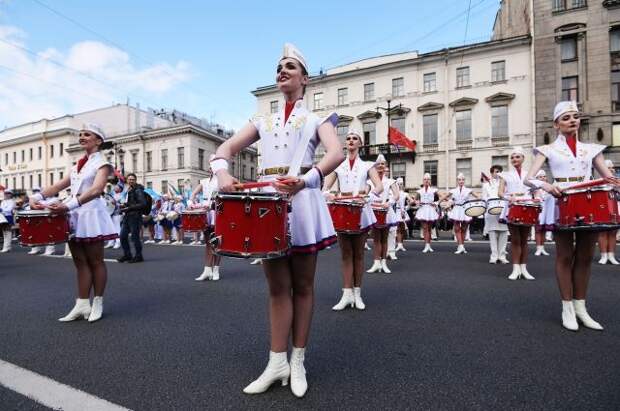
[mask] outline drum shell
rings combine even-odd
[[[57,213],[53,214],[48,211],[28,211],[18,212],[17,215],[19,221],[20,241],[21,246],[37,246],[52,245],[69,242],[70,233],[70,225],[68,213]]]
[[[372,207],[374,213],[377,220],[377,221],[374,226],[377,228],[385,228],[387,225],[387,211],[389,211],[385,208]]]
[[[181,213],[181,226],[185,232],[202,232],[207,231],[208,227],[208,210],[201,210],[199,211],[187,211]]]
[[[464,213],[469,217],[476,217],[480,216],[484,214],[486,210],[486,202],[483,200],[470,200],[463,203]]]
[[[487,212],[492,215],[501,215],[503,209],[506,205],[504,200],[500,198],[489,198],[487,201]]]
[[[290,248],[290,242],[288,232],[288,224],[289,204],[287,198],[280,194],[274,193],[221,193],[216,196],[216,216],[213,236],[211,240],[214,245],[216,254],[242,258],[275,258],[287,255]]]
[[[537,224],[539,220],[539,215],[541,211],[541,206],[534,203],[514,203],[509,205],[508,211],[506,219],[509,224],[523,226],[532,226]]]
[[[361,223],[363,204],[340,201],[336,201],[328,203],[328,208],[333,222],[334,228],[337,233],[350,234],[357,234],[362,233]]]
[[[555,227],[557,230],[578,231],[600,231],[616,229],[620,227],[620,219],[618,205],[618,194],[610,187],[602,187],[580,190],[566,190],[561,198],[556,200],[558,212],[558,216]]]

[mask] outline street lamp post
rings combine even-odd
[[[376,107],[376,114],[377,120],[380,116],[379,110],[385,110],[387,117],[387,137],[386,154],[388,154],[391,152],[389,140],[390,119],[391,111],[394,109],[402,110],[402,105],[400,102],[397,106],[391,107],[391,101],[389,98],[387,101],[387,107],[383,107],[379,106]],[[389,154],[386,159],[389,168]]]

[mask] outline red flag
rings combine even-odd
[[[410,150],[415,151],[416,149],[416,143],[408,138],[402,133],[397,129],[393,127],[389,127],[389,136],[388,134],[389,143],[398,146],[403,146],[410,149]]]

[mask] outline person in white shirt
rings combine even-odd
[[[210,167],[207,171],[207,177],[201,180],[192,193],[190,199],[194,208],[199,208],[204,209],[207,214],[207,229],[204,231],[205,243],[204,266],[203,271],[194,281],[201,281],[209,280],[218,281],[220,278],[220,272],[221,256],[217,255],[213,245],[209,240],[214,230],[216,214],[214,208],[214,194],[217,189],[218,183],[217,176],[213,176]],[[197,196],[202,192],[202,199],[200,203],[197,202]]]
[[[418,191],[420,198],[417,202],[420,206],[416,213],[415,218],[421,222],[425,245],[422,253],[433,252],[435,251],[431,248],[431,228],[433,223],[439,219],[439,215],[436,202],[444,200],[444,196],[439,196],[438,189],[431,187],[431,176],[429,173],[425,173],[423,177],[423,185]]]
[[[537,190],[534,197],[540,199],[542,205],[542,209],[539,215],[539,222],[535,227],[535,233],[536,249],[535,256],[540,256],[542,255],[549,256],[549,254],[544,247],[546,233],[553,230],[555,215],[555,202],[553,196],[543,190]],[[547,182],[546,172],[542,169],[537,172],[536,178],[544,182]]]
[[[465,177],[461,172],[457,177],[457,187],[449,191],[448,196],[451,200],[453,205],[452,209],[448,213],[448,218],[453,222],[457,245],[457,249],[454,254],[468,253],[467,252],[464,246],[465,237],[471,218],[465,214],[464,204],[471,198],[478,198],[469,188],[465,187]]]
[[[619,265],[620,263],[615,259],[616,238],[619,230],[602,231],[598,237],[598,241],[600,252],[600,258],[598,263],[603,265],[609,263],[615,265]],[[605,161],[605,165],[611,174],[615,176],[615,171],[613,162],[607,158]],[[619,209],[620,207],[620,201],[619,203]]]
[[[487,208],[484,218],[484,234],[488,234],[491,253],[489,263],[495,264],[499,261],[504,264],[510,264],[506,257],[506,247],[508,236],[508,229],[507,225],[499,221],[499,215],[490,214]],[[500,178],[499,176],[503,169],[500,165],[493,165],[490,169],[490,179],[482,185],[482,198],[487,202],[491,199],[499,198],[499,186]]]
[[[16,203],[13,197],[13,191],[6,189],[4,191],[4,198],[0,204],[0,208],[2,216],[0,218],[0,229],[3,233],[3,247],[0,252],[5,253],[10,251],[12,247],[11,243],[12,241],[12,228],[14,224],[14,211],[16,207]]]

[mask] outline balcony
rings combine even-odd
[[[507,135],[502,137],[493,137],[491,138],[492,146],[495,147],[501,147],[508,146],[509,144],[510,139]]]
[[[432,144],[427,143],[423,143],[423,150],[421,150],[425,153],[432,153],[437,152],[439,151],[439,147],[438,143],[430,143]]]
[[[470,139],[466,139],[468,140],[462,139],[464,140],[457,140],[456,143],[456,149],[459,150],[468,150],[472,149],[472,140]]]
[[[572,11],[579,10],[587,8],[587,0],[554,0],[553,3],[552,13],[554,14]],[[614,2],[614,0],[611,1]]]

